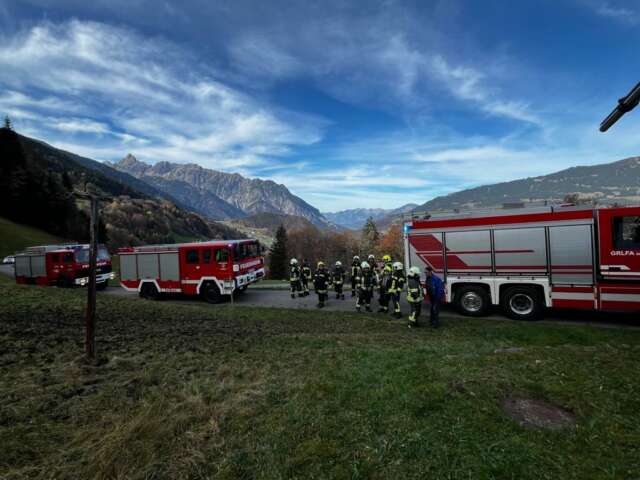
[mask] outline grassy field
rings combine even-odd
[[[4,218],[0,217],[0,258],[12,254],[23,249],[28,246],[39,245],[51,243],[56,243],[63,240],[35,228],[15,223]]]
[[[88,364],[82,359],[84,291],[18,286],[6,278],[0,283],[0,479],[69,478],[196,478],[261,479],[284,478],[606,479],[640,478],[640,330],[501,321],[445,319],[441,330],[407,329],[403,322],[365,315],[182,304],[100,296],[98,306],[98,364]],[[510,397],[543,400],[562,407],[575,416],[576,424],[559,430],[525,428],[504,414],[501,404]]]

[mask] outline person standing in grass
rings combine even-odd
[[[391,287],[392,276],[393,272],[392,267],[392,263],[390,255],[384,255],[382,258],[384,263],[379,278],[379,303],[380,307],[378,311],[380,313],[388,313],[388,307],[390,300],[389,288]]]
[[[389,294],[393,304],[394,310],[393,314],[395,318],[401,318],[402,316],[400,305],[400,301],[401,293],[405,285],[405,278],[403,270],[403,266],[401,262],[395,262],[393,265],[393,271],[391,279],[391,286],[389,289]]]
[[[445,295],[443,282],[433,271],[432,267],[428,266],[426,270],[426,279],[425,284],[430,303],[430,323],[433,328],[438,328],[440,325],[439,318],[440,304]]]
[[[324,262],[320,261],[317,265],[317,269],[314,275],[313,279],[315,292],[317,293],[318,297],[318,303],[317,307],[322,309],[325,305],[325,303],[328,299],[328,288],[330,284],[330,279],[329,272],[326,270]]]
[[[423,288],[421,284],[420,273],[420,268],[414,266],[409,269],[409,273],[407,276],[407,290],[408,292],[407,297],[410,307],[410,312],[408,326],[410,328],[416,327],[419,325],[418,320],[421,312],[421,308],[424,297]]]
[[[343,291],[343,286],[345,279],[345,272],[341,262],[340,261],[336,261],[332,274],[332,280],[333,284],[336,294],[336,299],[340,299],[344,300],[345,298]]]
[[[359,278],[360,272],[360,259],[357,255],[353,257],[350,274],[351,280],[351,297],[354,297],[356,294],[357,286],[356,288],[357,280],[358,276]]]
[[[308,260],[304,259],[301,274],[301,281],[303,289],[303,296],[309,296],[309,284],[312,280],[312,272]]]
[[[301,282],[301,274],[297,259],[293,257],[290,261],[290,283],[291,299],[296,298],[296,291],[299,297],[303,297]]]
[[[371,312],[370,304],[377,281],[375,275],[367,262],[362,262],[360,275],[357,280],[357,285],[358,293],[356,305],[356,309],[359,313],[364,305],[366,312]]]

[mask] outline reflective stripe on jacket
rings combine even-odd
[[[412,303],[421,303],[424,299],[424,294],[422,285],[421,285],[419,276],[408,276],[407,279],[407,300]]]

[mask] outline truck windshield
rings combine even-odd
[[[235,260],[241,260],[258,256],[260,254],[260,250],[258,242],[254,242],[250,243],[236,244],[235,247]]]
[[[89,248],[83,248],[75,251],[75,259],[77,263],[89,263]],[[110,256],[108,250],[103,246],[98,246],[97,259],[98,261],[105,260],[109,260]]]

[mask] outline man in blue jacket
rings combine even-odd
[[[444,285],[441,279],[433,273],[433,269],[431,267],[427,267],[426,272],[426,278],[425,285],[430,301],[430,323],[433,328],[438,328],[440,324],[439,321],[439,316],[440,304],[444,297]]]

